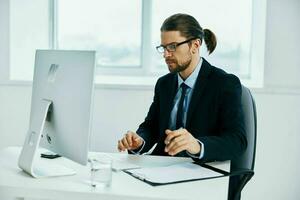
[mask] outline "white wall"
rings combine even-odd
[[[300,0],[290,0],[286,1],[280,0],[268,0],[267,5],[266,51],[265,54],[265,89],[254,94],[256,101],[258,113],[258,127],[257,150],[256,166],[254,179],[246,186],[243,199],[271,199],[275,200],[286,199],[291,199],[295,200],[300,198],[300,174],[299,170],[300,160],[300,125],[299,121],[300,117],[300,83],[299,79],[300,71],[300,55],[298,47],[300,40]]]
[[[252,90],[257,103],[258,121],[257,156],[254,178],[250,181],[244,190],[243,195],[243,200],[262,199],[271,199],[275,200],[288,199],[299,199],[300,193],[300,174],[299,170],[300,162],[300,82],[298,78],[300,74],[300,56],[298,48],[300,31],[300,0],[268,0],[267,7],[266,45],[265,62],[265,88]],[[131,129],[135,130],[137,126],[143,119],[152,100],[153,90],[106,88],[100,86],[96,88],[92,140],[92,149],[102,151],[116,151],[116,141],[126,130]],[[0,89],[0,148],[12,145],[22,145],[28,125],[29,117],[31,90],[30,86],[13,85],[1,84]],[[8,62],[5,46],[6,28],[2,25],[0,19],[0,71]]]

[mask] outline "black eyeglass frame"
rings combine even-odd
[[[191,38],[179,43],[175,43],[175,42],[165,45],[156,46],[157,51],[160,53],[164,53],[166,49],[169,52],[175,52],[177,47],[181,45],[189,42],[193,40],[198,39],[197,37],[193,37],[195,38]]]

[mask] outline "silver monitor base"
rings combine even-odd
[[[73,175],[77,173],[73,170],[57,164],[49,163],[54,160],[44,160],[40,158],[40,154],[38,150],[46,119],[50,106],[52,102],[43,98],[39,107],[39,115],[35,116],[32,120],[31,126],[28,132],[20,155],[18,164],[20,168],[35,178],[46,177],[58,176]]]

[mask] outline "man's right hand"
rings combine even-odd
[[[144,141],[143,140],[137,133],[131,131],[127,131],[127,132],[122,139],[118,141],[118,149],[121,153],[121,151],[130,150],[135,150],[141,147]]]

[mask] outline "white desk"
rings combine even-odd
[[[215,200],[227,199],[228,181],[228,177],[175,184],[154,187],[134,178],[123,172],[113,172],[112,183],[111,188],[91,188],[87,181],[89,178],[89,167],[80,165],[63,158],[58,158],[48,162],[56,162],[72,168],[76,170],[77,174],[72,176],[49,178],[35,179],[30,176],[18,168],[17,162],[21,147],[9,147],[0,151],[0,200],[14,197],[23,198],[30,198],[47,199],[64,200],[69,199],[76,200],[80,199],[89,200],[138,200],[142,199],[145,200],[176,200],[199,199],[217,199]],[[137,164],[146,163],[158,164],[161,163],[182,161],[183,158],[154,156],[139,156],[123,154],[109,154],[113,156],[121,156],[137,163]],[[228,171],[229,163],[217,163],[213,165]]]

